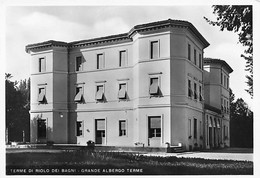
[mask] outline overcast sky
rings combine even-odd
[[[13,74],[13,80],[17,80],[29,78],[30,74],[29,60],[30,56],[25,51],[25,46],[29,44],[41,42],[49,40],[58,40],[68,42],[128,32],[134,26],[140,24],[169,19],[186,20],[192,23],[211,45],[204,50],[204,57],[218,58],[226,61],[234,70],[230,77],[230,86],[235,94],[236,98],[242,97],[251,107],[253,103],[248,93],[244,91],[247,88],[246,83],[245,60],[240,57],[244,49],[238,42],[238,35],[232,32],[220,31],[218,27],[214,27],[208,24],[203,18],[205,16],[215,21],[216,17],[213,13],[211,6],[122,6],[48,6],[10,6],[6,8],[6,37],[6,63],[5,72]]]

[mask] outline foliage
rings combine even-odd
[[[144,169],[142,174],[149,175],[197,175],[195,174],[205,175],[248,174],[253,174],[253,163],[245,161],[216,160],[209,160],[197,158],[178,158],[174,156],[167,157],[153,156],[146,156],[137,153],[117,152],[99,152],[84,150],[71,150],[66,152],[54,152],[50,153],[42,152],[7,154],[7,167],[16,166],[14,167],[26,166],[30,168],[52,168],[59,167],[63,169],[70,168],[74,168],[79,170],[84,169],[103,169],[101,168],[110,169],[126,169],[133,168]]]
[[[240,6],[234,5],[236,6],[226,5],[214,5],[213,8],[213,13],[218,16],[217,17],[217,21],[212,21],[205,17],[204,17],[208,23],[214,26],[219,26],[221,31],[225,29],[229,31],[234,31],[232,32],[238,33],[239,38],[238,39],[241,44],[246,47],[244,54],[241,54],[241,58],[242,56],[246,61],[246,71],[249,71],[249,75],[246,76],[247,80],[247,84],[249,88],[245,90],[253,97],[253,37],[252,30],[253,26],[252,19],[252,5],[248,6],[244,5],[245,6]]]
[[[248,107],[247,103],[241,98],[238,98],[235,102],[234,97],[234,95],[231,89],[230,96],[231,100],[230,101],[230,134],[231,146],[236,147],[253,147],[253,113]]]
[[[23,141],[23,130],[25,133],[26,141],[29,141],[29,125],[30,125],[29,121],[30,117],[29,113],[30,107],[30,79],[28,80],[22,80],[19,82],[16,81],[14,82],[11,81],[12,75],[10,74],[5,74],[6,99],[6,128],[8,132],[9,141]]]

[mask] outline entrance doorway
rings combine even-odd
[[[37,134],[38,142],[40,143],[44,143],[46,142],[47,134],[46,119],[40,119],[38,120],[37,121]]]
[[[96,119],[95,122],[95,143],[98,144],[105,144],[105,137],[106,133],[105,132],[105,119]]]

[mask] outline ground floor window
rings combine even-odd
[[[105,126],[105,119],[97,119],[95,122],[96,127],[95,131],[96,129],[96,135],[95,133],[96,137],[95,142],[98,144],[104,144],[105,142],[105,140],[104,140],[106,136],[105,129],[106,129]]]
[[[46,120],[45,119],[41,119],[39,120],[38,121],[38,125],[37,123],[38,129],[38,138],[46,138]]]
[[[157,137],[161,137],[161,117],[149,117],[148,120],[149,137],[150,138]]]
[[[119,120],[119,136],[123,136],[126,135],[126,121],[125,120],[121,120],[120,122]]]
[[[82,136],[83,134],[83,122],[81,121],[77,121],[76,124],[76,136]]]

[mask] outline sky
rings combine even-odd
[[[240,57],[245,48],[238,43],[238,35],[233,32],[224,31],[220,31],[218,27],[209,25],[203,17],[207,17],[212,20],[216,20],[216,16],[213,13],[213,9],[208,5],[193,6],[187,5],[183,5],[177,6],[164,4],[159,6],[141,6],[137,5],[133,6],[58,6],[7,6],[5,10],[5,72],[12,74],[14,80],[28,79],[30,76],[30,65],[29,63],[30,55],[25,52],[25,46],[29,44],[52,40],[68,42],[99,37],[128,32],[135,25],[157,21],[169,19],[185,20],[191,22],[210,44],[204,51],[204,57],[218,58],[226,61],[232,67],[234,71],[230,76],[230,86],[236,98],[243,98],[252,110],[253,102],[250,96],[245,90],[247,88],[245,75],[249,74],[245,70],[245,60]]]

